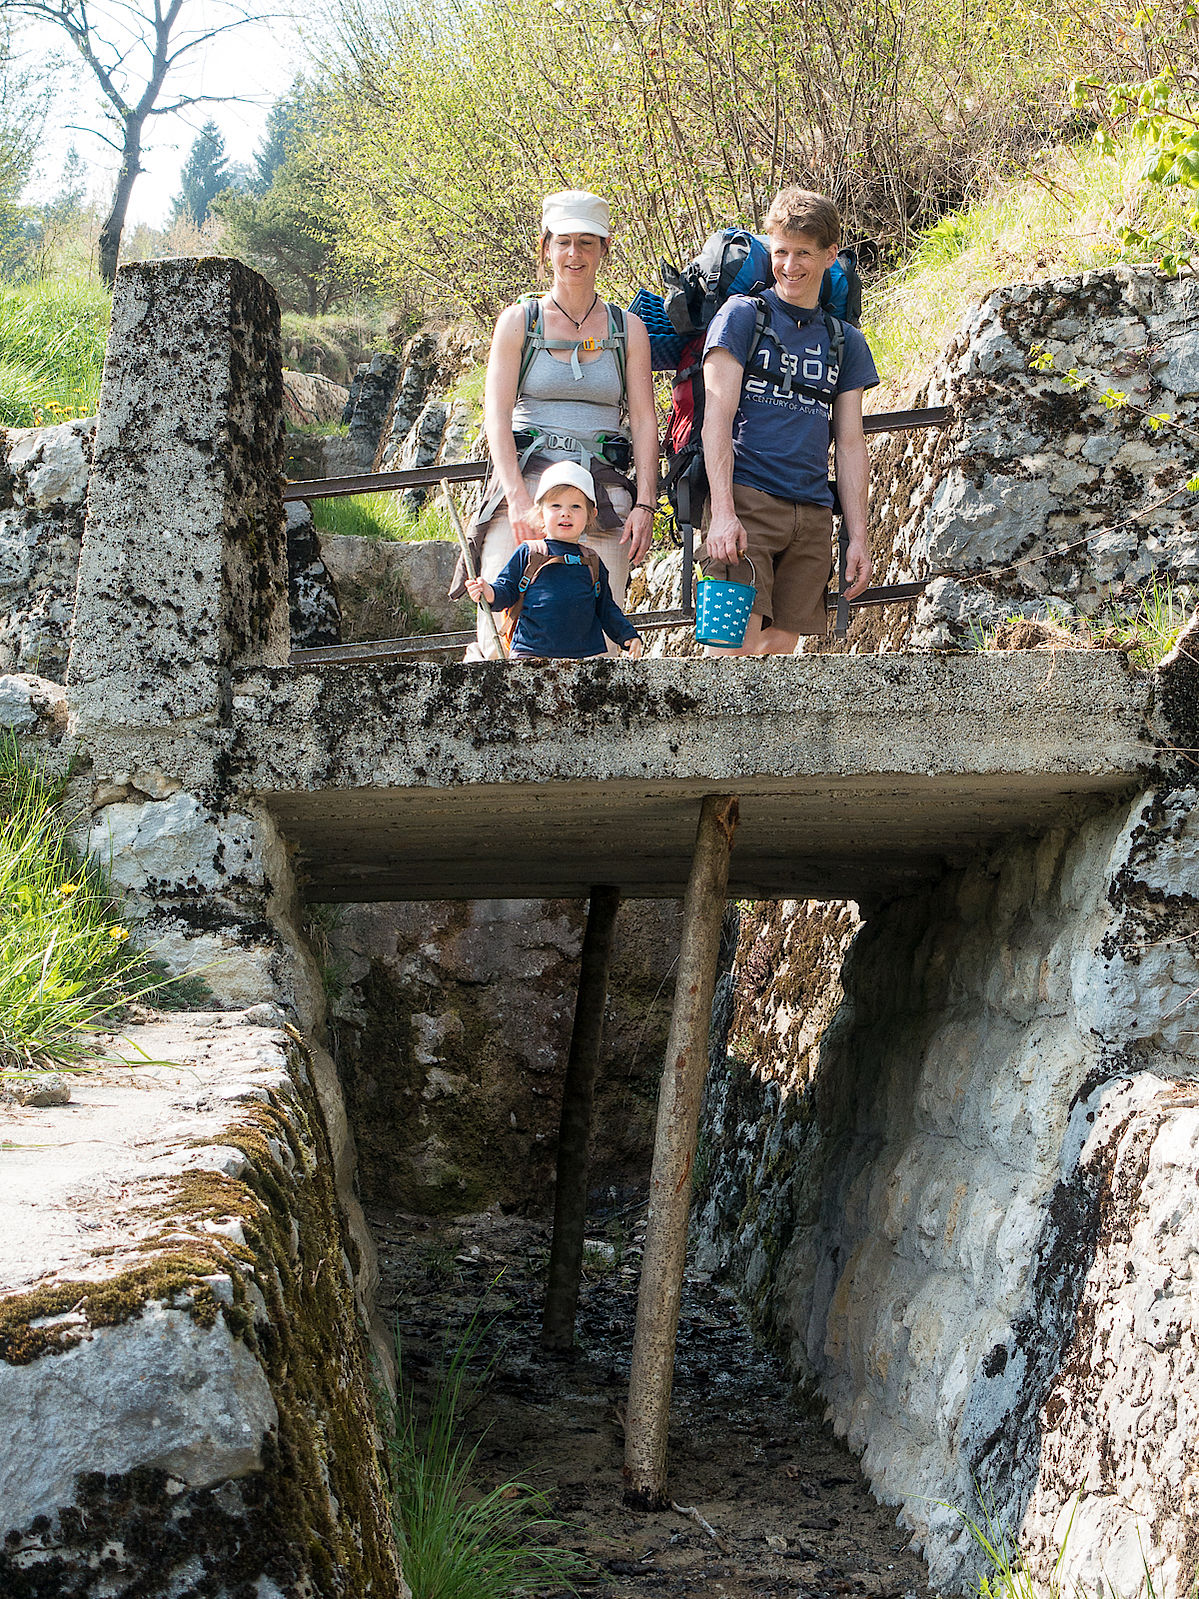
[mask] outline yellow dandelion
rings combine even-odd
[[[68,898],[79,890],[82,885],[77,882],[67,882],[58,888],[58,892],[63,898]]]
[[[129,938],[130,934],[127,928],[119,926],[113,926],[109,928],[109,937],[120,944]]]

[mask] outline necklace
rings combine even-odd
[[[576,327],[576,331],[581,330],[582,325],[588,318],[598,302],[598,292],[596,292],[591,303],[583,317],[577,320],[561,306],[552,293],[549,294],[550,300],[561,313]]]

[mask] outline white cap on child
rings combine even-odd
[[[575,462],[565,461],[550,465],[543,473],[539,481],[534,499],[539,504],[548,491],[558,485],[569,484],[580,490],[593,506],[596,502],[596,491],[591,473]]]

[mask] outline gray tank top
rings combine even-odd
[[[606,349],[595,359],[580,363],[581,377],[575,378],[568,360],[558,360],[550,351],[538,350],[531,364],[520,396],[513,409],[513,429],[532,426],[591,439],[598,433],[614,434],[621,431],[621,383],[614,352]],[[571,458],[576,451],[548,448],[542,452],[552,460]]]

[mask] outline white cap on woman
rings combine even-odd
[[[575,233],[589,233],[605,239],[610,238],[610,210],[607,200],[587,191],[569,190],[545,196],[542,210],[542,231],[557,235]]]

